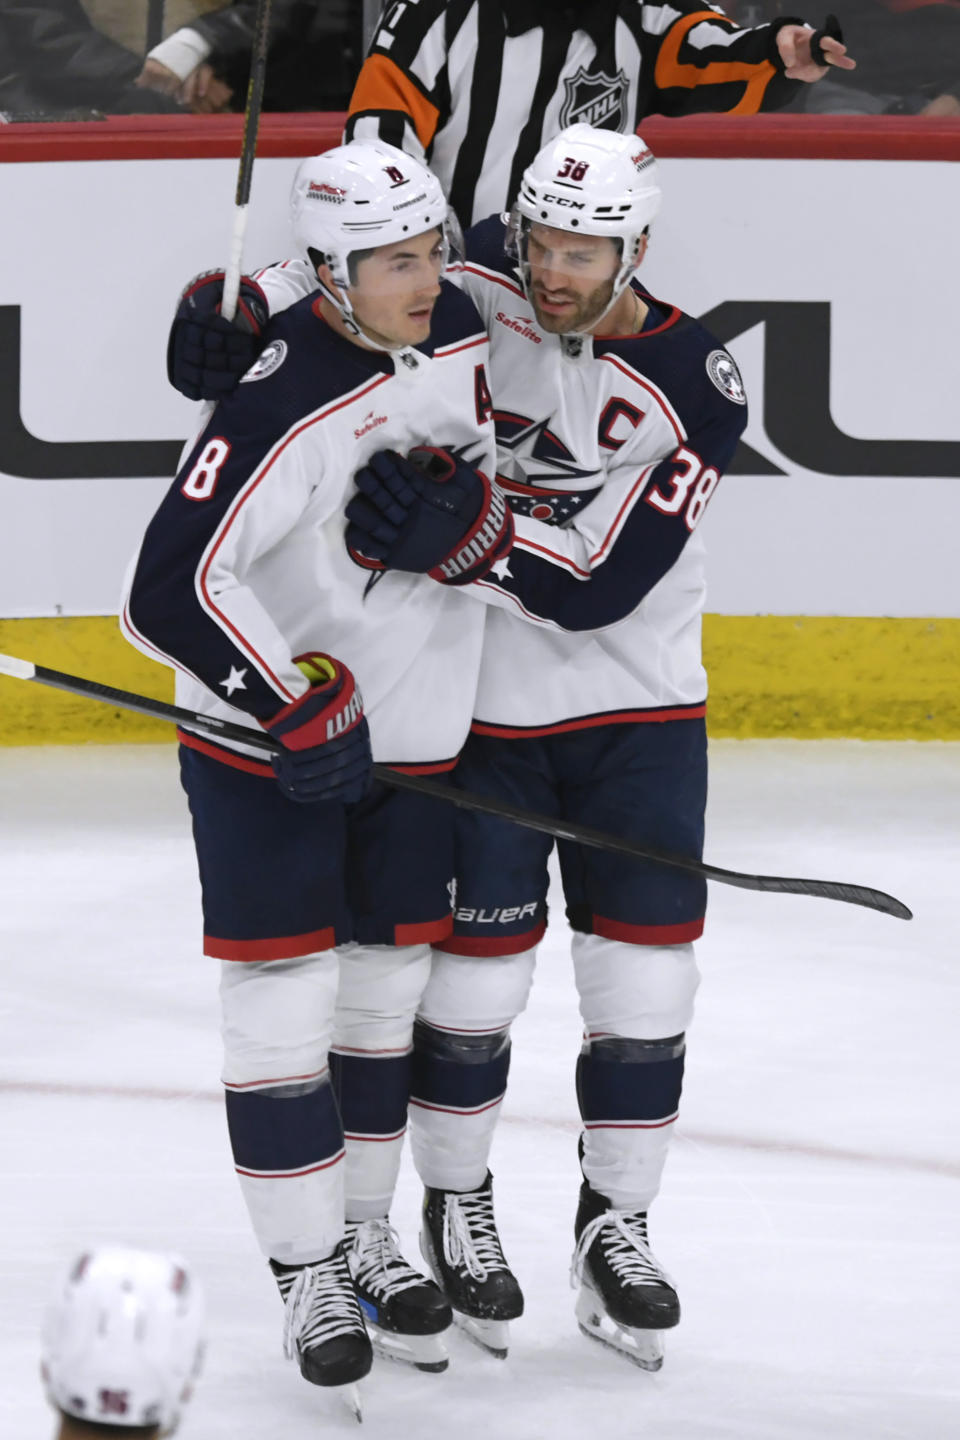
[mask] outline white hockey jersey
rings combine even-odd
[[[513,509],[517,537],[510,554],[486,579],[463,588],[495,608],[487,623],[473,729],[485,733],[523,737],[605,723],[702,716],[705,710],[706,678],[701,659],[700,620],[705,597],[704,552],[696,528],[747,423],[746,397],[733,357],[695,320],[637,289],[652,308],[639,336],[564,338],[540,330],[504,247],[505,227],[496,216],[471,228],[459,281],[479,310],[490,334],[490,395],[485,399],[497,426],[498,476]],[[314,282],[306,262],[290,261],[258,274],[272,312],[308,293]]]
[[[454,287],[445,283],[434,311],[431,341],[406,354],[409,363],[353,345],[322,320],[313,294],[271,320],[265,350],[231,395],[217,405],[146,531],[128,586],[121,623],[128,638],[148,655],[177,668],[177,704],[241,724],[269,718],[308,688],[292,657],[316,649],[330,654],[352,669],[363,698],[376,760],[422,770],[452,765],[469,730],[479,669],[485,609],[461,590],[440,586],[425,576],[372,572],[355,564],[346,550],[344,509],[358,471],[376,450],[430,443],[459,448],[468,461],[493,474],[494,434],[490,418],[478,418],[476,392],[488,360],[488,340],[472,303]]]
[[[700,621],[705,592],[703,545],[695,530],[747,423],[746,399],[734,360],[701,325],[672,306],[661,307],[636,286],[652,308],[642,333],[625,337],[559,337],[540,330],[504,246],[504,225],[495,217],[469,231],[462,283],[484,318],[491,338],[491,381],[500,475],[517,522],[517,538],[508,562],[473,587],[499,608],[487,625],[474,729],[487,734],[532,735],[616,721],[652,720],[704,714],[707,679],[701,662]],[[546,544],[523,527],[523,515],[555,526]]]

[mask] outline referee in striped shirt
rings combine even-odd
[[[619,131],[634,130],[648,113],[677,116],[706,112],[750,114],[782,107],[795,95],[797,82],[814,82],[827,72],[811,55],[812,28],[788,17],[751,29],[742,29],[722,13],[696,0],[647,3],[643,0],[394,0],[386,6],[351,99],[345,139],[379,137],[427,161],[440,179],[464,226],[510,207],[524,170],[550,137],[577,121]],[[825,62],[842,69],[855,68],[839,38],[817,32]]]

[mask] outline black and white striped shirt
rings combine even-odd
[[[510,206],[524,170],[542,146],[565,126],[581,121],[614,130],[633,130],[648,113],[675,116],[708,111],[750,114],[784,105],[796,92],[796,82],[785,79],[774,42],[777,30],[793,18],[745,30],[701,0],[648,3],[640,0],[431,0],[397,0],[387,5],[351,98],[346,139],[379,137],[427,160],[440,178],[464,226]]]

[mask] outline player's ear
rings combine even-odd
[[[334,282],[332,270],[326,263],[319,263],[316,267],[317,276],[322,285],[333,294],[342,299],[342,293],[338,286]]]

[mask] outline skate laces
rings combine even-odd
[[[347,1222],[347,1246],[353,1274],[357,1284],[384,1298],[388,1299],[403,1291],[426,1283],[425,1278],[406,1261],[400,1250],[398,1232],[385,1220],[373,1219],[355,1223]]]
[[[289,1359],[296,1358],[298,1349],[303,1351],[345,1334],[355,1333],[362,1324],[349,1270],[342,1255],[338,1253],[319,1264],[305,1266],[297,1273],[285,1295],[284,1354]]]
[[[571,1287],[575,1288],[582,1281],[587,1255],[594,1242],[599,1239],[605,1259],[617,1277],[626,1285],[672,1285],[670,1278],[656,1259],[649,1245],[646,1232],[646,1215],[642,1212],[626,1214],[610,1209],[591,1220],[585,1227],[577,1243],[571,1263],[570,1274]]]
[[[463,1268],[473,1278],[480,1281],[487,1280],[490,1270],[504,1270],[508,1268],[502,1251],[493,1213],[492,1197],[488,1191],[465,1195],[448,1193],[445,1198],[443,1226],[443,1245],[445,1258],[451,1266]]]

